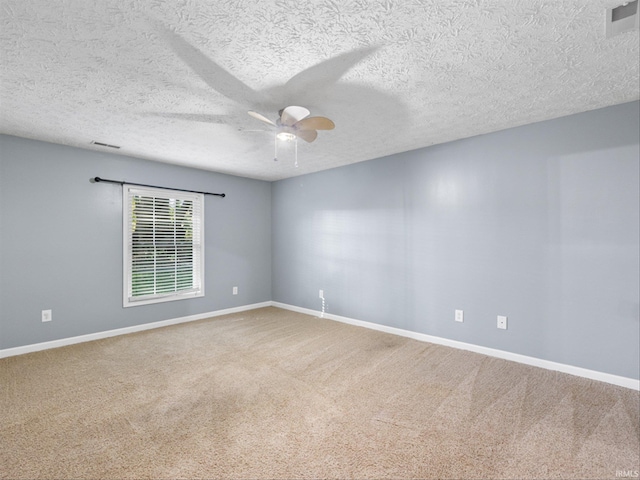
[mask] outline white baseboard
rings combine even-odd
[[[640,380],[610,374],[546,360],[505,351],[457,341],[444,338],[377,324],[331,314],[277,302],[270,302],[273,306],[284,309],[353,325],[410,338],[417,340],[474,352],[519,363],[551,370],[616,385],[635,390],[640,390]]]
[[[640,380],[615,375],[527,356],[467,343],[359,320],[286,304],[278,302],[268,301],[259,303],[188,316],[84,335],[6,349],[0,350],[0,358],[18,355],[122,335],[219,316],[272,306],[316,317],[321,317],[331,320],[410,338],[417,340],[469,351],[507,360],[616,385],[635,390],[640,391]]]
[[[0,350],[0,358],[2,358],[55,348],[122,335],[173,325],[195,321],[213,317],[246,311],[264,307],[272,306],[272,302],[268,301],[260,303],[231,308],[210,312],[198,314],[139,325],[89,334],[34,344]]]

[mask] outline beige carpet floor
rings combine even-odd
[[[0,360],[0,477],[39,479],[227,478],[231,479],[314,478],[352,479],[405,478],[480,479],[619,478],[639,470],[639,392],[615,386],[273,308],[263,309],[4,359]]]

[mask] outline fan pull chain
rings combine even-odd
[[[295,142],[295,168],[298,168],[298,140],[296,135]]]
[[[277,135],[274,135],[274,161],[278,161],[277,154],[277,141],[278,143]]]

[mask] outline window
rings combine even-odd
[[[123,185],[124,223],[124,307],[204,296],[204,206],[203,195],[167,190]]]

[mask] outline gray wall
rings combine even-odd
[[[326,312],[632,378],[639,379],[639,103],[634,102],[276,182],[272,187],[273,300],[320,311],[319,289],[325,290]],[[496,329],[496,315],[508,315],[508,331]],[[454,323],[454,309],[464,309],[465,322]]]
[[[95,152],[8,136],[0,136],[0,349],[8,348],[202,313],[271,300],[271,240],[270,183],[173,166],[105,153]],[[205,196],[205,236],[206,246],[205,297],[123,309],[122,304],[122,208],[121,186],[89,183],[94,176],[173,187],[227,193],[227,198]],[[42,309],[53,309],[53,322],[41,323]],[[232,296],[232,286],[239,286],[239,295]]]
[[[0,349],[8,348],[272,300],[317,310],[322,308],[317,290],[325,289],[327,312],[633,378],[639,378],[639,261],[639,103],[635,102],[281,181],[274,184],[0,135]],[[206,197],[206,297],[130,308],[122,308],[122,214],[120,186],[89,183],[95,175],[138,182],[228,193],[226,198]],[[495,328],[497,314],[509,315],[508,331]],[[41,323],[40,310],[53,308],[53,322]],[[464,309],[465,323],[453,322],[453,309]],[[238,297],[230,294],[234,284],[241,288]]]

